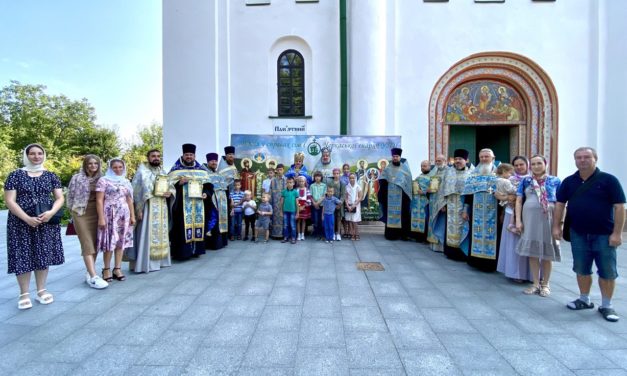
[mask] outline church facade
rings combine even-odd
[[[486,2],[479,0],[232,0],[163,0],[163,89],[165,157],[171,161],[180,154],[180,144],[194,141],[199,147],[199,157],[229,144],[231,134],[284,134],[284,129],[297,129],[300,134],[323,135],[401,135],[405,156],[416,174],[421,161],[463,146],[471,152],[471,161],[482,147],[494,148],[498,160],[506,161],[517,155],[543,154],[550,162],[551,173],[563,178],[575,170],[572,154],[577,147],[587,145],[598,149],[601,169],[612,172],[627,186],[627,169],[621,168],[624,131],[620,110],[627,107],[627,68],[627,46],[624,42],[627,2],[608,0],[510,0]]]

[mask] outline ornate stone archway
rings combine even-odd
[[[558,106],[556,91],[548,75],[533,61],[521,55],[507,52],[485,52],[472,55],[456,63],[438,80],[431,94],[429,106],[429,157],[433,161],[438,153],[448,154],[449,141],[449,121],[446,117],[447,111],[446,107],[451,95],[461,86],[472,82],[489,80],[503,83],[513,88],[521,96],[525,113],[520,118],[524,119],[510,135],[510,153],[530,156],[534,154],[542,154],[546,157],[552,171],[556,171],[557,165]],[[490,125],[478,120],[475,124]]]

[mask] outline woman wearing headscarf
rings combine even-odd
[[[516,247],[521,235],[516,232],[515,225],[513,228],[509,225],[515,217],[514,211],[516,199],[515,195],[500,197],[496,192],[495,195],[500,200],[508,200],[510,203],[505,207],[505,211],[502,228],[497,271],[503,273],[506,277],[518,282],[528,281],[532,280],[529,268],[529,261],[527,257],[523,256],[519,256],[516,252]],[[514,174],[508,179],[516,190],[523,179],[529,176],[529,163],[526,157],[522,156],[515,156],[512,161],[514,168]]]
[[[132,227],[135,223],[135,218],[133,206],[133,190],[130,182],[126,177],[126,166],[124,161],[118,158],[114,158],[110,161],[105,175],[98,180],[96,187],[96,196],[98,219],[97,250],[103,252],[104,265],[102,272],[104,281],[111,282],[114,278],[123,282],[126,278],[121,270],[121,265],[124,249],[133,246],[133,231]],[[113,253],[115,257],[113,270],[110,269],[111,260]]]
[[[71,178],[68,188],[67,201],[67,206],[72,216],[73,221],[81,246],[81,253],[87,272],[85,278],[87,284],[91,287],[97,289],[102,289],[107,287],[108,283],[101,278],[95,271],[95,263],[97,255],[97,242],[98,216],[96,206],[96,185],[101,175],[101,160],[95,155],[87,154],[84,158],[81,170]]]
[[[546,159],[540,155],[535,155],[530,159],[531,171],[531,176],[524,178],[518,187],[516,206],[516,228],[521,235],[516,251],[518,255],[528,257],[533,281],[533,285],[523,291],[526,295],[537,294],[543,297],[550,296],[550,279],[553,261],[561,261],[560,248],[558,243],[552,236],[552,226],[554,206],[556,201],[556,194],[561,179],[547,174]],[[542,278],[540,283],[540,271]]]
[[[43,165],[46,159],[45,149],[40,144],[30,144],[24,149],[23,160],[24,167],[10,173],[5,183],[4,190],[5,201],[9,211],[7,226],[7,244],[8,274],[15,273],[20,289],[18,304],[18,309],[27,309],[32,307],[29,291],[31,272],[35,272],[37,295],[34,299],[45,305],[54,302],[53,295],[46,290],[46,283],[49,265],[59,265],[64,263],[64,257],[59,224],[48,223],[53,216],[62,208],[64,201],[60,179],[54,173],[47,171]],[[37,206],[50,209],[37,213]]]

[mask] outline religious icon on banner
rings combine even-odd
[[[441,177],[437,176],[433,176],[430,180],[429,189],[430,192],[437,192],[439,189],[441,181]]]
[[[202,198],[202,185],[200,181],[196,180],[192,180],[188,181],[188,197],[191,198]]]
[[[154,186],[154,190],[153,192],[154,196],[161,197],[165,196],[166,193],[169,192],[169,183],[168,176],[166,175],[157,175]]]

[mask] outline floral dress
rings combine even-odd
[[[96,187],[96,192],[104,192],[104,206],[105,228],[98,228],[98,242],[97,247],[98,251],[113,251],[116,249],[123,249],[133,247],[133,229],[130,223],[130,211],[127,202],[127,197],[132,197],[132,191],[127,188],[124,184],[116,183],[106,179],[100,178]]]
[[[298,196],[296,200],[298,207],[298,212],[295,219],[311,219],[311,207],[313,199],[308,188],[297,188]]]
[[[43,223],[33,228],[13,214],[9,212],[7,223],[7,243],[8,273],[22,274],[36,270],[43,270],[52,265],[59,265],[64,263],[64,257],[59,224]],[[53,173],[45,171],[39,177],[30,177],[27,172],[22,170],[17,170],[9,174],[5,183],[4,190],[16,190],[16,202],[24,212],[31,216],[35,216],[35,207],[37,202],[45,202],[52,204],[52,196],[53,190],[62,188],[59,178]]]

